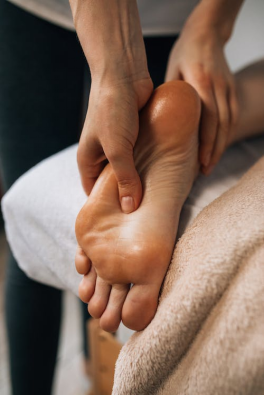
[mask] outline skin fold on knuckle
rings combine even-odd
[[[110,142],[108,138],[107,141],[102,142],[102,145],[104,149],[104,151],[109,162],[115,167],[119,166],[121,167],[132,158],[133,154],[133,146],[128,139],[119,139],[123,141],[120,141],[116,142],[115,140],[111,141]]]
[[[121,192],[122,196],[124,196],[126,195],[125,192],[132,191],[134,191],[137,185],[137,184],[134,178],[124,177],[125,178],[120,178],[118,181],[118,185],[119,189]]]

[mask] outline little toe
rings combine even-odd
[[[129,328],[136,331],[140,331],[146,328],[151,321],[155,315],[157,309],[159,292],[159,286],[155,285],[133,285],[128,294],[122,309],[122,320],[124,325]]]
[[[104,330],[110,332],[115,332],[118,328],[121,321],[122,308],[128,292],[129,290],[129,285],[113,285],[112,288],[109,299],[108,304],[100,320],[100,327]]]
[[[76,252],[75,259],[75,263],[76,269],[78,273],[84,275],[88,273],[91,267],[91,261],[80,246],[78,246]]]
[[[92,267],[88,274],[84,275],[82,281],[80,282],[79,289],[79,296],[82,301],[86,303],[88,303],[93,295],[94,293],[96,281],[96,277],[97,277],[96,273],[93,267]]]
[[[92,317],[96,318],[96,319],[101,317],[106,308],[111,290],[111,286],[107,283],[101,278],[97,277],[95,289],[95,291],[90,301],[88,306],[88,310]]]

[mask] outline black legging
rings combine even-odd
[[[4,190],[9,189],[16,179],[41,160],[77,142],[80,134],[84,109],[84,89],[88,92],[90,85],[88,68],[75,33],[63,29],[38,18],[3,0],[0,0],[0,161]],[[62,298],[61,291],[38,283],[28,278],[18,266],[10,253],[7,271],[5,297],[5,307],[10,359],[12,390],[14,394],[50,394],[56,358],[61,318]],[[155,87],[163,82],[168,54],[176,37],[145,38],[149,68]],[[86,306],[84,304],[85,320],[88,316]]]

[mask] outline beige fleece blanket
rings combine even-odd
[[[121,351],[116,366],[113,394],[264,394],[264,156],[240,180],[236,185],[213,202],[200,213],[177,244],[172,262],[166,277],[157,313],[150,325],[142,332],[134,334]]]

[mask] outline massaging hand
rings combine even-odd
[[[100,0],[94,1],[70,0],[74,22],[79,39],[90,68],[92,79],[92,85],[89,102],[89,107],[78,150],[78,163],[84,189],[89,194],[107,159],[113,168],[118,184],[120,202],[124,212],[129,213],[137,209],[142,197],[142,188],[140,179],[134,165],[133,150],[138,134],[139,123],[138,112],[147,102],[153,90],[153,85],[148,70],[145,50],[136,0],[114,0],[110,1]]]
[[[205,174],[210,174],[214,166],[219,160],[227,145],[227,142],[234,129],[238,116],[238,107],[234,81],[233,76],[230,71],[226,61],[223,48],[225,41],[221,34],[221,30],[211,26],[206,20],[206,11],[208,15],[208,10],[203,7],[203,2],[193,12],[186,24],[179,39],[174,46],[171,52],[167,68],[166,81],[177,79],[182,79],[192,85],[197,91],[202,101],[203,106],[200,127],[200,143],[199,158],[202,166],[201,169]]]
[[[78,152],[78,163],[84,189],[89,194],[97,178],[101,172],[107,160],[111,163],[118,182],[120,201],[124,212],[129,213],[133,211],[139,206],[141,198],[142,192],[141,182],[135,167],[133,155],[133,149],[137,139],[138,134],[139,122],[138,112],[147,102],[152,92],[153,87],[151,79],[147,78],[140,81],[128,82],[121,82],[115,85],[98,85],[93,83],[90,95],[88,112],[80,141]]]

